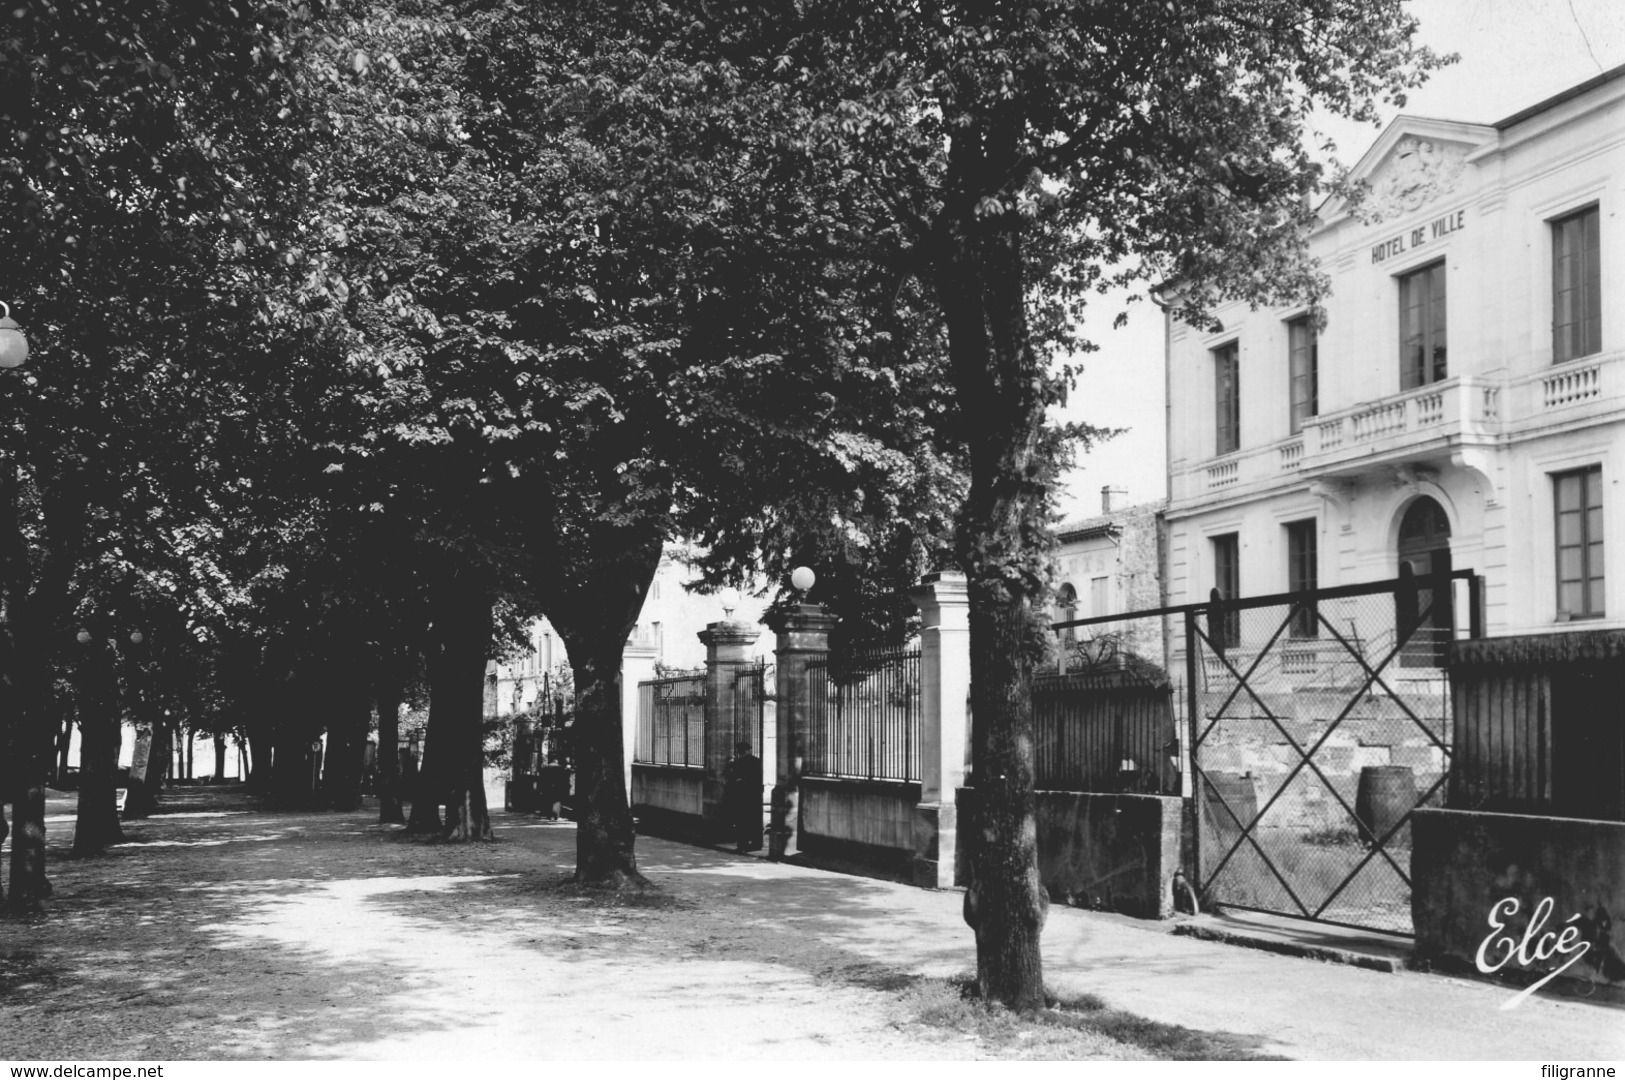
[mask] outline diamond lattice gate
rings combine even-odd
[[[1452,757],[1447,644],[1457,632],[1456,608],[1477,611],[1477,578],[1462,570],[1454,574],[1237,601],[1186,609],[1185,649],[1196,817],[1199,888],[1204,901],[1401,934],[1412,933],[1409,819],[1416,807],[1442,805]]]

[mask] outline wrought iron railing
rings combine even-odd
[[[922,714],[920,652],[897,650],[850,657],[831,655],[808,664],[809,694],[813,706],[804,769],[805,775],[836,778],[915,782],[920,780],[920,730]]]
[[[705,763],[705,723],[706,673],[702,670],[675,674],[640,683],[639,721],[634,757],[636,763],[703,768]]]

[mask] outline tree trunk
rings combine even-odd
[[[274,746],[272,729],[251,722],[248,730],[245,749],[247,768],[243,779],[250,791],[269,792],[271,774],[274,767]]]
[[[643,882],[635,861],[635,830],[625,783],[620,684],[621,654],[625,637],[611,646],[600,641],[596,654],[587,651],[586,643],[575,637],[566,637],[576,689],[573,749],[576,769],[577,857],[576,880],[585,883]]]
[[[185,778],[188,782],[195,780],[195,748],[196,732],[189,727],[184,730]]]
[[[976,403],[976,426],[969,432],[973,482],[959,521],[957,548],[969,585],[973,707],[972,772],[975,823],[968,831],[971,880],[965,899],[965,917],[977,936],[977,985],[983,998],[1021,1011],[1044,1007],[1040,937],[1048,905],[1037,866],[1031,675],[1045,642],[1036,611],[1048,574],[1044,537],[1048,503],[1046,484],[1052,472],[1044,455],[1046,388],[1044,368],[1027,332],[1020,218],[1012,206],[1003,213],[978,211],[979,198],[1009,174],[1022,124],[1019,115],[988,119],[983,130],[960,128],[952,137],[949,166],[951,200],[945,215],[937,285],[949,332],[949,349],[958,400]]]
[[[421,758],[411,785],[411,806],[406,832],[412,835],[426,835],[441,832],[440,805],[445,796],[445,785],[441,778],[441,759],[448,751],[445,744],[449,736],[443,716],[438,720],[432,707],[433,679],[430,675],[431,710],[426,724],[420,752]]]
[[[302,665],[290,677],[275,687],[271,702],[280,714],[276,719],[273,748],[274,764],[270,772],[270,793],[275,806],[288,809],[308,809],[315,803],[315,778],[321,753],[319,720],[312,713],[309,665]]]
[[[365,768],[365,755],[371,716],[370,700],[352,688],[343,692],[336,703],[343,709],[334,713],[334,722],[329,731],[328,772],[324,779],[325,802],[334,810],[352,811],[360,808],[362,801],[362,781]]]
[[[154,745],[158,740],[154,730],[149,724],[143,723],[137,728],[129,776],[129,780],[123,816],[126,821],[147,818],[156,808],[156,784],[149,785],[148,777],[153,775],[155,770]]]
[[[9,910],[25,913],[37,912],[52,892],[46,873],[45,785],[54,755],[50,635],[48,627],[31,619],[13,619],[13,654],[19,663],[12,675],[18,709],[13,721],[14,770],[11,777],[12,828],[11,889],[7,902]]]
[[[360,807],[366,745],[371,718],[371,704],[363,676],[365,655],[359,650],[336,643],[321,667],[319,680],[313,685],[318,697],[310,704],[327,720],[327,764],[322,783],[322,803],[335,810],[352,811]]]
[[[18,472],[14,458],[0,460],[0,637],[0,707],[5,709],[9,730],[8,760],[0,772],[0,801],[12,804],[10,883],[7,910],[25,913],[37,912],[52,890],[46,874],[45,786],[53,761],[55,712],[52,672],[71,575],[77,563],[85,514],[81,489],[71,480],[39,492],[41,517],[49,542],[36,576],[32,571],[29,542],[21,529],[17,511]]]
[[[97,855],[124,839],[119,821],[116,792],[121,732],[117,690],[116,653],[99,634],[81,648],[78,663],[79,708],[82,729],[81,776],[73,850],[75,856]]]
[[[214,756],[213,779],[215,783],[223,782],[226,760],[226,737],[222,734],[216,733],[214,737]]]
[[[647,886],[637,869],[634,850],[635,832],[626,786],[620,684],[622,653],[659,564],[663,543],[661,536],[621,531],[593,538],[593,558],[573,574],[574,584],[547,613],[569,652],[577,697],[573,732],[576,773],[577,853],[576,880],[581,883]]]
[[[390,650],[381,659],[381,670],[376,691],[376,702],[378,721],[377,783],[380,809],[379,824],[396,824],[405,822],[401,801],[401,776],[399,750],[399,713],[404,694],[405,650]]]
[[[483,726],[485,672],[493,628],[493,601],[485,586],[470,575],[449,577],[438,584],[431,599],[433,607],[428,670],[430,686],[430,727],[438,739],[440,787],[446,794],[448,809],[442,835],[463,840],[492,838],[491,826],[483,788],[484,731]]]
[[[164,784],[173,765],[173,739],[169,725],[162,716],[153,717],[152,734],[143,784],[137,786],[132,779],[131,792],[132,796],[139,787],[143,791],[144,808],[140,816],[146,817],[157,808]],[[126,810],[131,806],[127,798]]]
[[[68,773],[73,731],[75,722],[73,715],[65,710],[57,745],[57,757],[55,774],[57,778],[57,785],[60,790],[65,784]]]

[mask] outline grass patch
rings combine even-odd
[[[889,992],[898,992],[910,990],[925,981],[924,977],[882,964],[864,961],[818,972],[818,978],[839,982],[859,988]]]
[[[968,1043],[999,1057],[1020,1060],[1090,1059],[1137,1060],[1269,1060],[1256,1052],[1259,1040],[1249,1037],[1201,1031],[1147,1019],[1111,1008],[1095,996],[1050,997],[1047,1008],[1023,1015],[980,1000],[972,977],[964,976],[949,980],[919,979],[904,999],[916,1022],[956,1033]]]

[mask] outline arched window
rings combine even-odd
[[[1056,605],[1055,622],[1066,622],[1077,618],[1077,592],[1071,583],[1063,583],[1058,591]],[[1075,628],[1066,628],[1060,632],[1060,643],[1063,648],[1070,647],[1076,639]]]
[[[1401,667],[1442,666],[1453,625],[1449,585],[1436,593],[1428,584],[1451,571],[1450,532],[1448,517],[1438,502],[1427,496],[1420,496],[1407,507],[1400,523],[1397,547],[1399,573],[1402,578],[1409,574],[1416,582],[1415,593],[1405,591],[1396,599],[1397,630],[1400,636],[1410,637],[1400,657]]]

